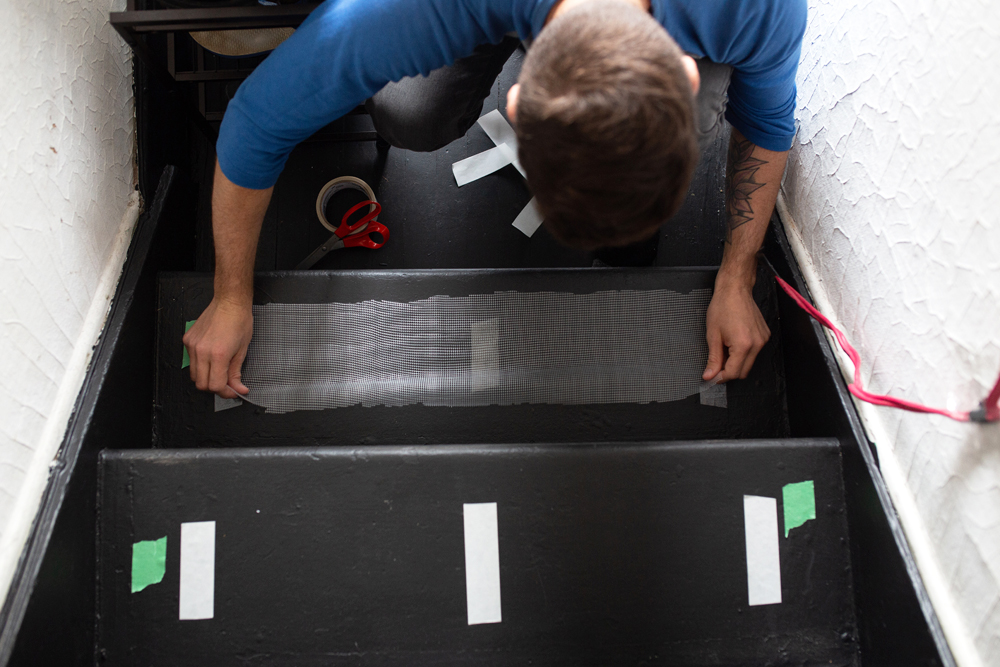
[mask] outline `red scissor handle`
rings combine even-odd
[[[381,207],[378,203],[367,200],[359,203],[348,210],[342,218],[340,226],[336,229],[335,233],[338,237],[343,238],[360,230],[364,225],[373,220],[381,213]],[[356,223],[352,225],[348,224],[349,217],[362,208],[367,206],[374,206],[374,210],[371,211],[363,217]]]
[[[365,230],[343,238],[344,247],[362,247],[370,249],[376,249],[381,248],[389,237],[389,230],[383,225],[375,221],[371,221]],[[373,232],[381,234],[383,238],[383,242],[376,242],[368,236]]]
[[[381,248],[389,237],[389,231],[385,226],[374,220],[381,213],[381,206],[376,202],[366,200],[355,205],[344,214],[341,224],[334,233],[344,241],[344,247],[362,247],[370,249],[376,249]],[[370,211],[356,223],[352,225],[348,223],[350,216],[365,206],[373,206],[374,210]],[[376,242],[369,237],[372,232],[382,234],[383,242]]]

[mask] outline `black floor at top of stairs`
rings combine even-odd
[[[755,295],[773,334],[747,379],[728,383],[728,409],[701,404],[699,396],[667,403],[583,405],[542,404],[448,408],[417,405],[394,407],[353,407],[266,415],[262,408],[248,404],[215,413],[213,395],[196,389],[186,369],[181,368],[184,323],[197,317],[212,299],[212,278],[204,274],[162,274],[160,279],[154,443],[161,448],[205,447],[426,444],[520,442],[567,442],[786,437],[788,429],[774,279],[762,266]],[[371,299],[405,302],[437,295],[458,296],[499,291],[590,293],[605,290],[670,289],[681,292],[713,286],[714,269],[582,269],[296,272],[257,275],[254,301],[289,303],[355,302]]]
[[[572,665],[855,665],[854,618],[839,444],[836,440],[806,440],[578,445],[108,451],[101,462],[99,651],[104,665]],[[463,503],[497,503],[502,623],[467,625],[463,522]],[[777,499],[782,603],[748,607],[743,502],[744,494]],[[216,521],[214,618],[194,621],[178,620],[180,523]],[[132,543],[167,536],[166,577],[138,593],[130,593]],[[814,481],[817,517],[784,535],[781,506],[784,484]]]

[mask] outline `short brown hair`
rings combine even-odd
[[[521,72],[515,124],[519,143],[519,157],[550,232],[566,244],[583,249],[627,244],[652,235],[682,204],[698,159],[693,116],[693,93],[677,44],[651,16],[616,0],[593,0],[558,17],[542,30],[528,53]]]

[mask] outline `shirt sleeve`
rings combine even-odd
[[[516,27],[510,1],[494,0],[471,4],[460,0],[327,0],[243,82],[226,110],[216,147],[221,170],[231,182],[250,189],[265,189],[275,184],[293,148],[320,128],[350,111],[391,81],[429,72],[471,52],[480,44],[499,41],[505,33]]]
[[[728,93],[727,120],[748,139],[757,145],[769,150],[784,151],[790,149],[795,133],[796,86],[795,80],[806,23],[806,0],[773,0],[768,10],[749,17],[756,25],[755,31],[758,42],[742,61],[735,63]]]

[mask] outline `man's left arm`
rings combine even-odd
[[[758,147],[733,127],[728,153],[726,179],[727,236],[722,263],[715,282],[715,290],[706,317],[706,334],[709,350],[708,363],[702,379],[724,381],[745,378],[752,367],[757,355],[770,336],[770,331],[752,296],[756,276],[757,258],[776,200],[789,152],[777,152]]]

